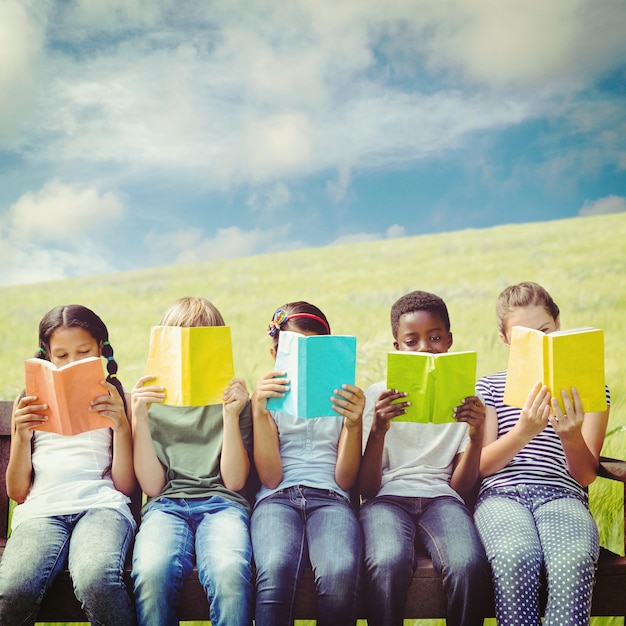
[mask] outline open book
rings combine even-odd
[[[453,352],[435,354],[423,352],[393,351],[388,354],[387,388],[409,393],[407,398],[400,400],[411,402],[405,415],[394,418],[394,421],[445,423],[455,422],[453,409],[461,404],[464,398],[475,395],[477,353],[473,351]]]
[[[507,379],[505,388],[504,401],[508,405],[522,408],[534,384],[539,381],[548,386],[552,395],[557,398],[563,410],[561,390],[577,387],[585,412],[606,411],[604,363],[604,338],[602,329],[586,327],[558,331],[548,334],[529,328],[516,326],[512,328],[510,346]]]
[[[268,398],[267,406],[269,410],[279,410],[298,417],[321,417],[339,415],[333,410],[330,398],[336,389],[340,389],[343,384],[354,385],[356,366],[356,337],[344,335],[316,335],[308,336],[288,331],[280,331],[275,369],[285,371],[290,381],[290,389],[284,398]]]
[[[25,383],[26,395],[37,396],[38,402],[47,404],[48,408],[44,413],[49,416],[48,421],[35,429],[66,435],[75,435],[86,431],[113,426],[113,422],[108,418],[100,415],[96,412],[89,411],[90,403],[94,398],[107,394],[107,389],[100,383],[106,378],[100,357],[91,357],[73,362],[58,368],[48,360],[33,358],[25,361]]]
[[[164,386],[166,395],[164,404],[176,406],[204,406],[224,403],[223,393],[234,377],[234,368],[230,328],[226,326],[198,327],[156,326],[151,329],[150,341],[145,374],[156,376],[156,380],[147,384],[151,385]]]

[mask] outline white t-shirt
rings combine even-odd
[[[92,508],[101,507],[116,509],[125,516],[134,524],[134,520],[127,503],[131,500],[115,488],[110,474],[111,456],[112,432],[111,428],[103,428],[71,436],[66,436],[40,431],[35,431],[32,458],[34,481],[25,502],[17,506],[14,510],[12,520],[12,530],[22,522],[33,518],[75,514]]]
[[[429,498],[449,495],[463,500],[449,485],[456,455],[463,452],[469,443],[467,423],[453,423],[439,424],[392,421],[385,438],[382,462],[382,476],[381,487],[377,495],[388,495]],[[375,405],[380,395],[387,388],[384,381],[372,385],[365,390],[366,404],[363,417],[363,451],[366,446],[374,416]]]

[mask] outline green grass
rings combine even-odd
[[[464,231],[213,262],[6,288],[1,290],[0,333],[0,397],[12,398],[23,388],[23,359],[32,356],[37,346],[37,324],[45,312],[57,304],[77,302],[93,308],[107,323],[120,368],[120,379],[130,388],[142,373],[151,325],[157,324],[164,309],[176,298],[185,295],[205,296],[215,303],[232,329],[236,371],[246,379],[249,389],[272,365],[265,328],[275,308],[288,300],[305,299],[317,304],[328,315],[334,333],[355,334],[358,339],[357,383],[363,387],[384,377],[386,352],[391,346],[388,309],[396,298],[413,289],[431,290],[444,298],[450,309],[455,350],[478,350],[478,375],[506,368],[507,353],[497,337],[494,308],[498,293],[509,284],[531,279],[548,288],[561,309],[562,328],[590,325],[605,329],[606,376],[612,395],[611,417],[603,453],[625,459],[626,417],[625,413],[626,379],[626,214],[610,215]],[[599,526],[603,545],[623,552],[622,502],[619,488],[599,478],[590,488],[591,506]],[[608,626],[619,622],[604,618],[593,623]]]

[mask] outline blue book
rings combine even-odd
[[[286,372],[286,376],[290,379],[290,391],[282,398],[269,398],[267,404],[267,409],[275,411],[281,411],[297,417],[322,417],[339,415],[333,410],[330,398],[336,389],[340,389],[343,384],[355,384],[356,358],[356,337],[343,335],[316,335],[308,336],[288,331],[280,331],[275,369]]]

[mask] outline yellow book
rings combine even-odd
[[[112,420],[97,413],[89,410],[91,401],[97,397],[108,394],[107,389],[100,383],[106,378],[100,357],[89,357],[57,368],[51,361],[35,358],[25,360],[25,388],[27,396],[37,396],[39,403],[46,403],[49,407],[40,413],[48,415],[48,421],[34,429],[70,436],[91,430],[113,426]]]
[[[436,354],[423,352],[393,351],[388,354],[387,387],[409,394],[405,400],[411,403],[404,415],[394,418],[394,421],[445,423],[455,422],[453,409],[461,404],[464,398],[475,395],[477,353],[473,351],[440,353]]]
[[[590,327],[583,327],[546,334],[538,330],[517,326],[512,328],[508,368],[504,399],[505,404],[522,408],[534,384],[539,381],[548,386],[551,395],[557,398],[563,410],[561,390],[577,387],[585,412],[597,412],[606,410],[604,359],[604,338],[602,330]]]
[[[223,403],[223,393],[234,377],[234,369],[230,328],[226,326],[198,327],[154,326],[151,330],[148,358],[146,366],[146,375],[156,376],[156,380],[148,383],[164,387],[166,396],[163,404],[175,406],[205,406]]]

